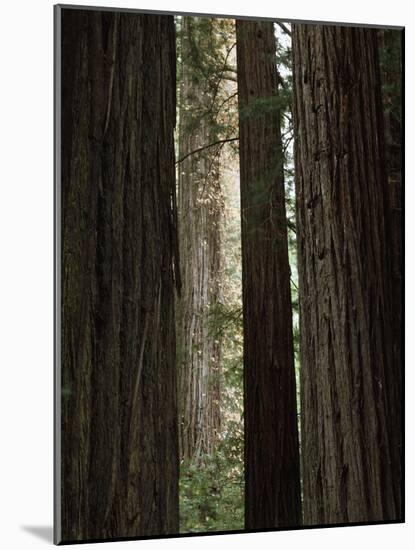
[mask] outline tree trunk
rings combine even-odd
[[[175,362],[175,334],[173,252],[176,248],[175,222],[172,207],[175,187],[173,130],[175,122],[175,45],[173,17],[62,9],[62,20],[62,408],[62,539],[66,541],[88,539],[167,534],[178,532],[178,445]]]
[[[318,524],[394,520],[401,519],[400,454],[400,393],[397,387],[401,366],[394,359],[392,347],[390,228],[385,161],[383,121],[375,30],[335,26],[293,25],[295,156],[300,313],[301,359],[303,497],[305,525]]]
[[[245,522],[247,529],[256,529],[295,526],[301,525],[300,477],[290,283],[283,173],[283,158],[281,141],[276,62],[276,47],[273,24],[266,22],[236,21],[237,47],[240,149],[241,212],[242,222],[242,272],[243,294],[245,424]]]
[[[181,255],[182,291],[178,306],[178,343],[180,431],[181,457],[185,459],[198,459],[204,454],[211,454],[217,442],[220,425],[220,341],[211,326],[213,308],[220,296],[222,196],[221,192],[218,147],[189,156],[179,164],[178,173],[179,240]],[[206,81],[197,73],[203,70],[204,37],[197,18],[185,16],[182,20],[181,63],[182,73],[180,111],[179,159],[189,153],[214,141],[214,132],[208,110],[215,100]],[[195,53],[199,54],[197,61],[203,66],[196,67]],[[213,23],[210,23],[210,32],[214,32]]]
[[[403,89],[402,74],[402,60],[403,32],[396,30],[383,30],[377,32],[382,53],[382,62],[381,67],[383,108],[385,116],[386,162],[388,177],[388,187],[390,214],[390,248],[392,260],[392,300],[394,340],[393,349],[397,363],[404,360],[402,346],[403,336],[402,309],[404,297],[402,277],[403,267],[402,244],[403,233],[402,216],[402,174],[403,166],[402,143],[402,93]],[[399,377],[396,381],[397,395],[396,399],[401,400],[402,384],[400,371]]]

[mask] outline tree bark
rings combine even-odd
[[[220,340],[211,327],[213,308],[220,298],[221,260],[221,228],[223,201],[220,183],[220,166],[218,148],[212,148],[187,157],[178,166],[179,239],[181,255],[182,291],[178,305],[178,348],[181,457],[185,459],[198,459],[205,454],[212,454],[217,443],[220,426],[220,363],[221,359]],[[208,110],[215,101],[207,81],[199,75],[208,68],[203,66],[203,53],[207,47],[205,35],[215,33],[213,19],[208,28],[205,20],[203,30],[196,17],[182,17],[181,60],[182,77],[181,84],[179,149],[179,159],[183,158],[189,153],[214,141],[215,136]],[[199,119],[195,125],[195,118]]]
[[[65,541],[178,533],[178,445],[175,362],[174,251],[177,247],[173,203],[175,185],[173,132],[175,121],[175,38],[173,17],[62,9],[62,16],[62,435],[62,537]]]
[[[276,101],[278,94],[274,29],[271,22],[236,21],[237,50],[240,150],[241,215],[242,223],[242,260],[244,351],[245,439],[245,524],[247,529],[255,529],[297,526],[301,524],[300,477],[290,283],[283,173],[283,158],[280,125],[280,113]]]
[[[402,152],[402,93],[403,89],[402,74],[402,62],[403,32],[398,30],[384,30],[378,31],[379,45],[383,54],[381,68],[383,106],[385,123],[386,161],[388,180],[388,199],[390,211],[390,249],[392,260],[392,307],[394,318],[392,325],[394,332],[394,342],[393,349],[397,362],[404,360],[402,344],[403,338],[403,326],[402,311],[404,298],[402,277],[403,269],[402,243],[403,237],[402,212],[403,195],[402,184],[403,157]],[[402,390],[402,381],[397,379],[398,400]]]
[[[318,524],[395,520],[401,519],[401,479],[400,464],[401,396],[399,385],[401,366],[394,358],[391,301],[390,223],[385,163],[385,150],[376,36],[376,30],[335,26],[293,25],[295,156],[300,315],[302,447],[304,521],[307,525]]]

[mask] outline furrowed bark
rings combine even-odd
[[[295,155],[301,344],[302,446],[304,523],[317,524],[396,520],[401,518],[401,477],[400,466],[401,394],[399,386],[401,366],[393,352],[390,224],[385,159],[385,150],[376,36],[376,30],[337,26],[293,25]]]
[[[187,157],[178,165],[179,238],[181,254],[182,289],[178,305],[178,352],[180,420],[180,439],[181,457],[187,460],[199,458],[214,451],[220,427],[220,364],[221,358],[220,339],[211,327],[213,308],[220,298],[221,258],[221,226],[223,203],[220,182],[220,161],[217,147],[185,157],[190,152],[212,142],[214,134],[211,117],[206,114],[214,99],[207,82],[198,77],[194,67],[196,53],[207,46],[198,18],[184,16],[182,20],[181,59],[182,72],[180,112],[179,158]],[[210,32],[215,33],[213,21],[210,23]],[[194,119],[199,117],[198,123],[194,125]]]
[[[242,241],[242,265],[244,344],[245,442],[245,524],[247,529],[256,529],[295,526],[301,525],[300,477],[290,282],[283,172],[283,159],[281,139],[276,62],[276,46],[272,22],[236,21],[237,45],[239,116]]]
[[[383,105],[385,125],[386,161],[388,177],[388,202],[390,210],[390,224],[389,228],[390,238],[390,249],[392,261],[392,304],[394,340],[393,349],[396,361],[404,362],[403,349],[403,324],[402,313],[404,296],[403,291],[403,253],[402,249],[403,233],[402,216],[403,196],[402,179],[403,165],[402,142],[402,95],[403,91],[402,70],[403,31],[393,30],[378,31],[379,44],[382,55],[381,72]],[[397,399],[401,400],[402,388],[402,380],[397,378]]]
[[[175,192],[173,128],[175,123],[175,45],[173,17],[62,9],[62,106],[62,489],[62,539],[75,540],[178,533],[178,446],[175,361],[174,251],[177,247],[172,198]]]

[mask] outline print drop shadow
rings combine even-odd
[[[52,526],[48,525],[47,526],[43,525],[25,525],[20,528],[27,532],[40,539],[49,543],[53,543],[53,530]]]

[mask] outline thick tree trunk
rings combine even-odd
[[[220,341],[211,326],[213,308],[220,296],[221,258],[221,236],[222,202],[218,148],[209,148],[204,151],[187,157],[178,167],[178,179],[179,239],[181,255],[182,291],[178,306],[178,344],[180,435],[181,457],[185,459],[198,459],[204,454],[212,454],[218,439],[220,424]],[[214,100],[206,80],[201,80],[195,69],[196,55],[200,48],[207,48],[195,17],[184,17],[182,21],[181,64],[182,72],[180,114],[179,158],[215,140],[211,119],[208,110]],[[195,117],[200,118],[195,125]]]
[[[312,524],[395,520],[401,518],[400,435],[401,426],[399,381],[401,366],[394,360],[391,306],[391,268],[389,218],[382,112],[377,52],[376,31],[359,28],[331,26],[293,25],[295,148],[301,349],[302,438],[304,523]]]
[[[280,114],[276,104],[278,96],[274,29],[272,23],[237,21],[237,49],[240,146],[241,212],[242,222],[242,261],[244,345],[245,439],[245,522],[248,529],[296,526],[301,525],[300,477],[290,284],[285,203],[284,199],[283,160],[280,130]]]
[[[390,248],[392,259],[392,307],[394,318],[392,324],[394,332],[394,353],[397,361],[404,361],[402,348],[403,334],[402,312],[403,300],[403,284],[402,280],[403,268],[402,243],[403,237],[402,214],[402,172],[403,168],[402,139],[402,64],[403,31],[395,30],[383,30],[378,33],[383,62],[381,66],[383,108],[385,117],[386,162],[388,177],[388,187],[390,214]],[[400,400],[402,384],[400,378],[397,385],[398,391],[397,399]]]
[[[73,540],[178,533],[178,445],[176,397],[173,251],[176,247],[175,223],[171,204],[175,191],[173,128],[175,123],[175,46],[173,17],[62,9],[62,15],[62,306],[62,539]]]

